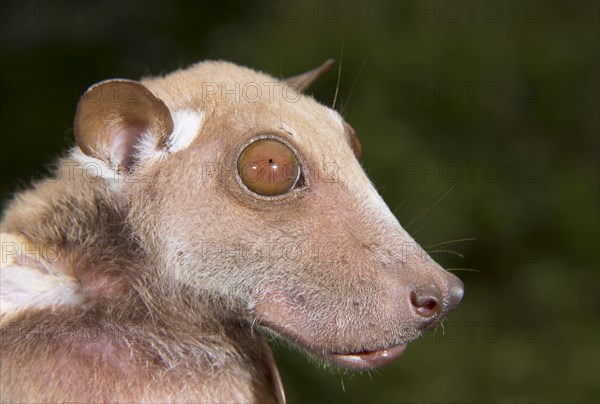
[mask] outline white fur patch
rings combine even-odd
[[[136,146],[137,150],[137,157],[148,164],[158,160],[165,155],[165,151],[174,152],[180,151],[188,147],[192,143],[199,133],[203,121],[204,113],[185,109],[173,113],[174,128],[167,141],[166,150],[158,148],[157,139],[150,133],[144,133],[140,141]],[[116,171],[105,162],[99,159],[84,154],[79,147],[75,147],[71,152],[71,157],[80,163],[87,176],[98,177],[120,183],[122,174]]]
[[[33,254],[36,250],[34,245],[14,235],[2,233],[2,254],[0,266],[0,317],[3,322],[19,312],[31,308],[40,308],[52,306],[73,306],[81,304],[83,300],[79,290],[79,284],[74,278],[46,267],[43,263],[35,260],[28,265],[26,256]]]
[[[40,308],[50,306],[72,306],[82,304],[82,299],[78,291],[78,285],[75,280],[65,275],[53,273],[45,273],[36,268],[32,268],[21,266],[11,265],[2,267],[0,274],[0,297],[1,315],[3,319],[8,316],[29,308]]]
[[[165,155],[165,151],[159,148],[156,137],[149,133],[145,132],[142,136],[140,141],[136,146],[137,153],[136,156],[139,160],[150,164],[158,160]]]
[[[198,112],[186,109],[182,110],[179,110],[173,113],[174,129],[167,142],[167,149],[171,152],[175,152],[180,151],[188,147],[192,143],[199,133],[204,116],[204,112]]]

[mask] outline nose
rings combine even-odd
[[[448,273],[445,281],[447,288],[447,295],[443,296],[438,286],[433,283],[424,284],[414,287],[410,294],[410,301],[416,312],[421,316],[427,318],[435,317],[441,314],[446,315],[451,311],[455,309],[462,299],[464,292],[464,286],[461,280],[453,274]]]
[[[462,299],[464,294],[464,285],[462,281],[456,276],[448,272],[448,295],[446,299],[446,310],[447,312],[451,311],[455,309]]]

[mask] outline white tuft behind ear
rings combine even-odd
[[[195,139],[198,135],[202,125],[204,116],[204,112],[198,112],[187,109],[179,110],[173,113],[174,128],[167,142],[167,150],[171,152],[178,152],[188,147]]]

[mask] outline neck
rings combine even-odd
[[[88,398],[104,399],[146,397],[146,401],[162,401],[166,397],[176,397],[186,401],[197,399],[223,398],[222,385],[231,386],[231,400],[254,401],[258,397],[268,401],[275,396],[276,373],[270,352],[259,333],[254,331],[241,313],[233,315],[225,308],[227,304],[159,276],[159,265],[131,228],[126,206],[114,197],[101,182],[90,181],[82,176],[63,176],[58,180],[39,183],[33,189],[17,195],[6,211],[2,223],[2,232],[16,235],[62,259],[52,260],[41,254],[42,267],[75,280],[79,305],[41,307],[15,318],[21,331],[39,332],[38,325],[44,323],[50,335],[62,334],[65,322],[74,328],[67,338],[35,339],[40,345],[33,352],[45,345],[48,355],[57,355],[68,362],[65,373],[65,386],[69,385],[68,377],[96,377],[97,372],[116,372],[137,373],[141,391],[154,393],[144,396],[126,392],[131,386],[118,383],[100,392],[92,389],[86,391]],[[74,369],[70,376],[69,365],[87,364],[78,376]],[[38,361],[35,357],[20,357],[15,353],[15,361]],[[157,382],[166,375],[170,378],[170,389],[165,389],[166,382]],[[69,399],[57,390],[55,397]],[[50,363],[59,359],[49,358]]]

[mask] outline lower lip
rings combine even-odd
[[[382,366],[388,365],[400,356],[406,350],[406,344],[403,344],[389,348],[373,351],[366,351],[357,353],[339,354],[326,354],[325,359],[337,365],[354,370],[367,370]]]

